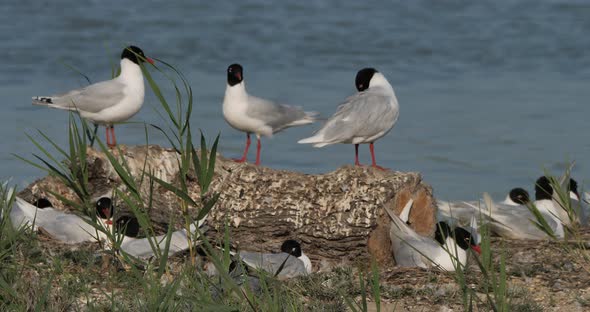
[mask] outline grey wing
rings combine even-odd
[[[278,277],[289,278],[308,274],[307,273],[304,262],[293,256],[290,256],[285,263],[284,267],[279,273]],[[284,260],[284,256],[280,261],[279,266]]]
[[[295,257],[285,253],[272,254],[266,253],[244,252],[240,252],[240,258],[248,265],[255,268],[263,270],[271,274],[275,274],[286,259],[287,259],[283,268],[278,275],[286,278],[305,274],[306,272],[303,262]]]
[[[397,120],[399,112],[390,105],[391,97],[386,95],[367,92],[360,92],[346,99],[344,103],[339,106],[336,112],[326,123],[323,128],[318,131],[323,133],[324,142],[341,142],[349,140],[355,137],[371,137],[383,131],[389,130]]]
[[[404,267],[426,267],[425,263],[422,258],[422,256],[416,249],[412,241],[403,241],[395,251],[394,249],[394,256],[396,263],[396,265]]]
[[[264,259],[264,255],[266,254],[254,252],[241,251],[238,255],[239,255],[240,259],[249,266],[257,269],[261,269],[266,270],[264,267],[265,262]]]
[[[262,121],[273,129],[273,133],[290,126],[295,122],[302,119],[305,119],[307,115],[301,108],[277,103],[250,95],[248,98],[249,104],[246,113],[249,117]]]
[[[16,197],[11,210],[10,211],[10,217],[13,227],[18,228],[28,223],[32,223],[31,221],[35,219],[37,208],[31,204],[19,197]],[[36,225],[34,229],[36,231]]]
[[[400,244],[396,249],[394,246],[394,256],[397,265],[405,267],[427,267],[430,262],[440,250],[440,245],[435,241],[427,237],[417,236],[415,237],[407,237],[398,244]]]
[[[576,213],[582,225],[587,225],[588,223],[590,208],[584,200],[580,201],[579,201],[572,199],[571,201],[571,205]]]
[[[121,249],[127,253],[135,257],[142,258],[147,258],[153,256],[154,252],[147,238],[141,238],[143,239],[126,240],[124,239],[121,245]]]
[[[437,211],[437,221],[445,221],[451,226],[463,226],[470,223],[472,217],[475,216],[477,220],[487,222],[488,220],[488,213],[485,205],[479,202],[449,202],[438,200],[437,203],[438,210]]]
[[[435,247],[436,242],[429,238],[419,235],[398,217],[394,215],[392,217],[393,224],[390,229],[390,237],[392,244],[395,259],[397,265],[405,267],[427,267],[427,266],[422,254],[423,250]]]
[[[56,218],[51,220],[47,220],[42,223],[40,219],[39,227],[41,227],[50,234],[53,238],[69,244],[89,241],[93,241],[97,235],[96,229],[91,225],[76,215],[72,214],[67,214],[58,214]]]
[[[497,210],[491,213],[491,230],[498,235],[506,238],[525,239],[546,239],[547,235],[536,226],[534,222],[535,218],[531,212],[526,208],[519,206],[513,207],[510,209],[507,207],[497,206]],[[553,230],[557,229],[558,225],[557,221],[549,216],[542,214],[544,216],[547,223]]]
[[[124,251],[136,257],[145,258],[155,255],[155,253],[147,237],[142,239],[139,239],[124,241],[121,247]],[[169,249],[169,254],[170,256],[189,248],[187,236],[185,230],[178,230],[171,233]],[[165,250],[167,242],[167,234],[159,235],[152,238],[152,242],[158,245],[159,250],[162,252]]]
[[[79,89],[73,90],[63,94],[50,97],[50,102],[46,102],[45,104],[52,107],[71,110],[76,110],[94,113],[96,113],[115,105],[121,101],[125,96],[124,91],[125,85],[117,80],[109,80],[101,82]]]

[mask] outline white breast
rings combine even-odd
[[[456,241],[452,238],[447,238],[444,249],[441,247],[437,255],[432,259],[434,265],[439,267],[447,271],[454,271],[458,265],[465,265],[467,258],[466,251],[457,246]]]
[[[139,112],[143,104],[145,95],[145,91],[143,75],[140,67],[136,64],[126,59],[121,59],[121,74],[114,79],[125,85],[124,92],[125,95],[121,101],[108,108],[104,109],[97,113],[80,112],[81,116],[91,120],[96,123],[103,124],[109,124],[118,123],[126,121]]]
[[[101,114],[105,114],[105,119],[109,120],[114,123],[126,121],[139,112],[143,104],[145,95],[145,91],[143,75],[140,67],[124,58],[121,63],[122,67],[122,71],[120,76],[116,78],[126,85],[124,92],[126,95],[120,103],[108,109],[102,111]],[[125,62],[132,63],[127,65]]]
[[[242,83],[232,86],[227,85],[223,103],[223,114],[227,123],[234,128],[241,131],[260,134],[260,130],[266,127],[264,123],[250,117],[246,114],[249,104],[248,99],[249,97],[246,91],[244,82],[240,82]]]

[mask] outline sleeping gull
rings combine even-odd
[[[156,255],[155,249],[165,252],[166,244],[169,244],[168,255],[170,256],[189,249],[191,240],[193,243],[196,236],[197,229],[203,224],[203,220],[191,223],[189,227],[190,231],[190,239],[186,229],[177,230],[170,233],[170,240],[168,243],[168,235],[164,234],[148,238],[137,238],[139,233],[140,227],[137,218],[128,216],[120,216],[114,224],[119,233],[124,234],[120,247],[123,251],[132,256],[137,258],[144,259],[150,258]]]
[[[276,274],[278,272],[277,276],[280,278],[289,278],[312,273],[312,265],[310,259],[302,252],[300,243],[294,240],[285,240],[281,246],[281,253],[265,253],[242,251],[238,252],[237,254],[242,261],[247,265],[254,268],[266,271],[272,274]]]
[[[481,252],[477,236],[477,228],[474,229],[475,232],[471,232],[459,227],[452,230],[446,222],[439,222],[436,226],[435,239],[417,234],[408,224],[409,211],[414,201],[410,199],[401,212],[399,217],[393,213],[390,209],[384,208],[394,223],[390,226],[390,236],[392,243],[393,253],[397,266],[410,267],[420,267],[424,268],[433,267],[439,268],[446,271],[454,271],[459,265],[465,265],[467,258],[467,249],[471,248],[478,253]]]
[[[535,186],[535,201],[531,202],[525,200],[529,198],[522,198],[518,200],[512,199],[516,203],[520,202],[523,204],[517,205],[502,203],[494,203],[491,199],[488,194],[484,194],[484,200],[480,205],[480,202],[458,202],[448,203],[439,201],[438,206],[437,219],[440,221],[445,221],[449,222],[453,220],[459,223],[464,223],[474,216],[474,215],[484,223],[489,223],[491,231],[504,238],[538,240],[543,240],[548,238],[547,234],[536,226],[538,220],[532,212],[530,208],[534,205],[539,212],[539,216],[543,218],[556,237],[560,239],[564,237],[564,229],[563,225],[569,220],[567,215],[563,209],[557,204],[553,198],[554,191],[548,178],[543,176],[537,179]]]
[[[39,228],[43,229],[53,238],[67,244],[74,244],[106,239],[106,234],[99,231],[92,225],[90,224],[91,220],[79,216],[75,214],[67,213],[54,209],[49,201],[43,198],[36,201],[34,205],[27,202],[20,197],[16,197],[15,202],[10,213],[10,217],[12,224],[16,229],[22,226],[30,226],[34,232]],[[113,222],[110,219],[113,213],[112,207],[106,202],[103,197],[96,202],[96,210],[97,222],[101,224],[103,229],[108,231]]]

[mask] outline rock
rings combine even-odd
[[[371,253],[380,265],[394,265],[389,236],[390,221],[382,207],[386,206],[399,214],[409,197],[415,201],[409,219],[417,232],[423,235],[433,235],[435,219],[435,207],[430,186],[424,183],[420,174],[412,172],[381,171],[368,167],[343,166],[335,171],[324,174],[312,175],[245,164],[239,164],[218,155],[214,178],[209,191],[221,193],[218,203],[208,215],[209,236],[214,239],[222,237],[225,221],[230,222],[232,242],[239,248],[255,251],[277,252],[282,242],[290,238],[299,240],[305,253],[310,257],[317,271],[320,262],[330,265],[345,263],[359,263],[368,264]],[[147,146],[121,146],[122,156],[114,149],[115,158],[123,157],[132,174],[139,183],[143,168],[165,181],[175,184],[178,180],[177,160],[178,154],[173,150],[152,145]],[[88,148],[87,159],[89,167],[89,190],[93,198],[111,195],[114,188],[126,189],[103,152]],[[163,224],[172,219],[181,221],[179,198],[155,183],[154,187],[153,206],[149,211],[150,218],[157,224]],[[73,192],[66,187],[56,178],[48,176],[33,183],[19,194],[28,201],[43,196],[49,197],[58,209],[69,209],[55,199],[47,190],[56,192],[71,200],[78,200]],[[191,197],[196,200],[201,196],[195,177],[189,177],[189,188]],[[145,175],[140,188],[146,204],[150,187],[149,179]],[[190,215],[196,215],[198,209],[193,207],[189,209]]]

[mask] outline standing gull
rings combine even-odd
[[[256,134],[257,140],[257,148],[256,165],[260,165],[260,153],[261,147],[260,136],[272,136],[273,134],[289,127],[309,124],[315,121],[316,112],[305,112],[300,108],[276,103],[250,95],[246,91],[242,66],[238,64],[231,64],[227,70],[227,84],[223,104],[223,111],[224,117],[230,126],[247,134],[246,146],[242,158],[235,160],[238,162],[245,162],[250,144],[250,133]]]
[[[140,48],[131,45],[123,50],[120,63],[121,69],[120,75],[114,79],[96,83],[80,89],[73,90],[63,94],[51,96],[43,96],[33,97],[33,104],[47,106],[53,108],[78,112],[80,116],[94,123],[106,126],[106,140],[109,147],[117,146],[114,129],[114,124],[126,121],[138,112],[143,104],[145,96],[143,75],[139,63],[146,61],[153,64],[153,60],[145,56]]]
[[[357,73],[355,83],[358,93],[349,97],[338,107],[336,112],[314,136],[299,141],[298,143],[307,144],[314,144],[315,148],[337,143],[355,144],[355,165],[360,166],[358,155],[358,145],[364,143],[369,143],[372,160],[372,167],[384,169],[376,164],[374,152],[374,142],[388,133],[397,121],[399,114],[399,105],[392,87],[384,76],[373,68],[364,68]]]

